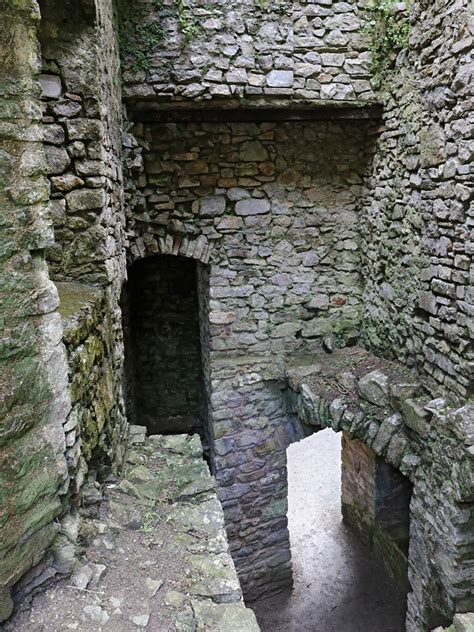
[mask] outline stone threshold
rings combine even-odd
[[[19,613],[6,624],[6,630],[52,632],[75,630],[83,632],[146,629],[159,631],[258,632],[259,628],[254,613],[245,606],[239,581],[229,552],[222,509],[217,495],[216,484],[203,458],[200,438],[196,435],[145,436],[146,428],[131,425],[128,459],[120,478],[107,482],[102,489],[103,501],[85,508],[79,537],[82,547],[73,576],[61,581],[35,597],[31,609]]]

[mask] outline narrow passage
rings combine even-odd
[[[341,436],[330,430],[325,430],[288,448],[289,508],[289,525],[294,575],[294,592],[262,600],[252,605],[263,632],[404,632],[406,596],[378,565],[370,551],[342,521],[340,508],[341,488]]]

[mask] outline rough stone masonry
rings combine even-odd
[[[72,572],[81,532],[81,513],[102,485],[125,461],[129,422],[148,424],[149,430],[182,433],[183,421],[200,432],[217,482],[233,557],[247,600],[291,584],[291,564],[286,518],[286,446],[328,424],[370,450],[413,485],[409,514],[407,631],[429,630],[473,610],[473,252],[473,15],[469,0],[414,0],[410,3],[318,0],[253,0],[249,1],[145,0],[133,6],[108,0],[5,0],[0,8],[0,178],[1,232],[0,620],[41,587]],[[372,490],[370,458],[360,479],[347,465],[347,498],[357,499],[356,486]],[[174,382],[154,384],[158,357],[164,373],[182,382],[186,397],[176,399]],[[327,380],[301,384],[291,371],[307,366]],[[359,373],[352,352],[361,346],[374,363]],[[386,532],[374,523],[374,542],[394,550]],[[139,318],[133,295],[148,278],[158,291],[143,288]],[[161,394],[144,415],[143,400],[151,391]],[[356,500],[346,512],[358,526]],[[188,289],[185,304],[176,284]],[[181,362],[172,351],[178,339]]]

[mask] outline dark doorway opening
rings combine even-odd
[[[202,363],[200,321],[200,306],[198,286],[198,269],[200,265],[195,260],[174,256],[161,255],[139,261],[130,267],[128,281],[123,291],[121,304],[122,308],[125,352],[125,390],[128,420],[132,423],[146,426],[149,434],[194,433],[204,434],[204,385]]]

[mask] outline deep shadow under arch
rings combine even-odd
[[[198,266],[202,265],[192,259],[177,256],[159,255],[138,261],[130,267],[128,281],[122,293],[122,304],[125,350],[125,386],[128,418],[133,423],[146,426],[150,434],[187,433],[204,433],[204,387],[202,363],[198,282]]]

